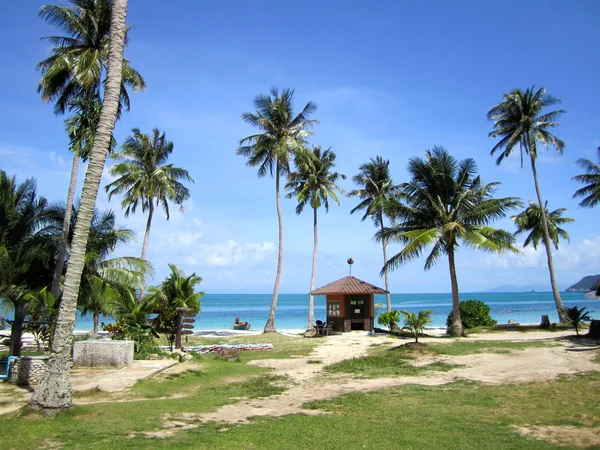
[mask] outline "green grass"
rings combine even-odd
[[[392,376],[416,376],[428,371],[448,371],[457,366],[438,361],[424,366],[416,367],[409,362],[416,358],[412,353],[411,346],[403,345],[392,349],[376,347],[371,348],[368,356],[350,359],[346,360],[327,366],[325,370],[332,373],[346,373],[358,375],[369,378]]]
[[[476,353],[508,353],[512,351],[517,351],[524,350],[528,348],[537,348],[557,345],[554,341],[541,341],[519,342],[493,341],[459,341],[450,343],[434,343],[428,345],[429,350],[433,353],[441,355],[454,356],[466,355]]]

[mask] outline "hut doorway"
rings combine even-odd
[[[349,305],[351,324],[351,330],[370,330],[369,325],[365,326],[368,321],[369,317],[368,312],[368,302],[364,301],[366,300],[363,295],[349,295]]]

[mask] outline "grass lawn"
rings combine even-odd
[[[490,385],[462,382],[436,387],[409,385],[362,394],[349,394],[325,401],[313,402],[305,406],[325,414],[316,416],[296,415],[277,418],[261,418],[248,425],[239,424],[231,425],[206,424],[163,439],[144,437],[141,432],[161,430],[164,414],[176,419],[178,414],[210,412],[222,405],[234,403],[239,399],[274,395],[284,389],[285,379],[270,376],[268,370],[238,362],[219,361],[210,354],[187,362],[192,370],[178,374],[161,376],[138,382],[129,393],[111,396],[103,393],[94,394],[100,400],[107,398],[109,402],[78,407],[50,418],[28,413],[24,411],[0,416],[0,428],[6,431],[1,445],[2,449],[60,448],[69,449],[307,449],[317,448],[338,449],[386,448],[395,449],[535,449],[564,448],[545,442],[523,437],[515,430],[514,425],[600,427],[600,373],[584,374],[555,381],[516,385]],[[467,351],[519,350],[513,344],[529,347],[536,343],[507,343],[460,342],[453,344],[437,344],[449,354],[463,354]],[[419,354],[374,347],[368,357],[385,358],[377,370],[419,358]],[[306,350],[304,341],[311,342],[316,340],[305,339],[288,343],[291,354]]]

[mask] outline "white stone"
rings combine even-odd
[[[133,341],[115,340],[88,340],[84,341],[74,342],[73,357],[74,366],[79,367],[101,367],[105,366],[118,367],[130,367],[133,363],[134,345]]]

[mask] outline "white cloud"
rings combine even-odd
[[[191,264],[203,264],[211,266],[229,266],[236,265],[242,262],[247,261],[254,263],[258,263],[264,261],[267,257],[275,251],[275,245],[271,242],[251,243],[241,244],[232,239],[224,243],[204,244],[200,245],[197,250],[188,256],[188,262]]]

